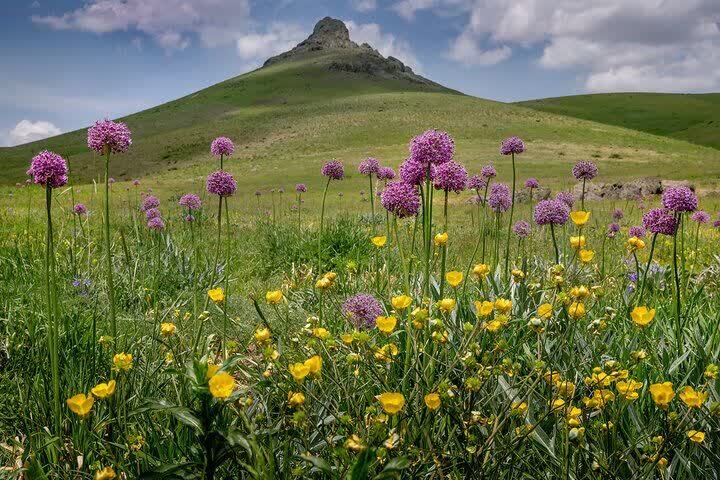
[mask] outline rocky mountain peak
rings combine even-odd
[[[324,45],[330,48],[340,48],[354,45],[350,38],[349,31],[346,25],[340,20],[329,17],[325,17],[315,25],[313,32],[305,42],[318,45]]]

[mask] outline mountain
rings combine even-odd
[[[720,149],[720,93],[708,94],[669,94],[647,93],[615,93],[571,96],[525,101],[517,104],[530,108],[638,130],[650,133],[679,139],[698,144]]]

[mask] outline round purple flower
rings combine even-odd
[[[131,133],[126,124],[105,119],[96,121],[94,125],[88,129],[87,146],[100,154],[106,154],[106,149],[113,153],[122,153],[126,152],[132,143],[131,137]]]
[[[260,197],[262,194],[263,193],[259,190],[258,189],[255,193],[256,198],[257,197]]]
[[[436,130],[427,130],[426,132],[413,138],[410,144],[410,158],[426,166],[430,164],[438,165],[452,160],[454,155],[454,142],[451,136],[447,132]]]
[[[610,224],[609,223],[607,236],[610,238],[614,238],[616,235],[620,230],[620,224],[615,222]]]
[[[145,211],[145,216],[148,220],[159,217],[161,216],[161,212],[156,208],[150,208]]]
[[[412,185],[420,185],[425,181],[428,173],[428,169],[426,165],[412,159],[408,159],[400,165],[399,172],[401,180]]]
[[[713,227],[716,228],[720,228],[720,220],[717,220],[713,221]]]
[[[419,210],[421,201],[417,189],[412,185],[401,181],[389,182],[383,190],[381,194],[381,203],[384,208],[398,217],[403,218],[417,215]]]
[[[524,238],[530,235],[531,231],[531,227],[529,223],[525,221],[521,220],[516,222],[513,226],[513,231],[519,238]]]
[[[645,213],[642,220],[645,228],[653,234],[660,234],[670,236],[675,234],[677,227],[677,221],[672,213],[662,208],[654,208]]]
[[[529,189],[536,189],[540,187],[539,181],[535,178],[528,178],[525,182],[525,187]]]
[[[501,145],[500,150],[501,155],[521,154],[525,151],[525,147],[523,141],[518,137],[514,136],[504,140]]]
[[[481,175],[487,179],[493,178],[497,176],[497,172],[494,166],[490,165],[486,165],[481,168]]]
[[[234,144],[229,138],[225,137],[216,137],[212,142],[210,151],[212,155],[217,156],[231,156],[234,152]]]
[[[624,218],[624,214],[623,210],[617,208],[613,210],[612,217],[614,221],[618,221]]]
[[[141,209],[142,211],[146,211],[150,209],[159,207],[160,205],[160,201],[157,197],[153,195],[148,195],[144,200],[142,204]]]
[[[573,176],[578,180],[591,180],[597,176],[598,172],[598,168],[594,163],[586,161],[580,161],[573,167],[572,172]]]
[[[503,183],[493,183],[490,194],[488,198],[488,204],[495,212],[500,213],[507,211],[512,206],[512,199],[509,187]]]
[[[68,170],[66,162],[61,156],[53,152],[45,150],[33,157],[30,167],[27,171],[27,175],[31,176],[34,183],[40,185],[52,188],[57,188],[66,184],[68,180]]]
[[[377,174],[377,178],[380,180],[392,180],[395,178],[396,174],[394,169],[390,167],[380,167],[378,170]]]
[[[433,165],[432,170],[433,183],[435,188],[439,190],[452,191],[459,193],[465,189],[468,177],[466,169],[463,165],[452,160],[438,165]]]
[[[136,180],[133,180],[132,184],[135,186],[139,186],[140,185],[140,181],[138,179],[134,179]]]
[[[567,192],[563,191],[565,192],[558,192],[555,197],[555,199],[564,203],[570,208],[572,208],[574,203],[574,196],[571,192]]]
[[[299,193],[305,193],[307,192],[307,188],[305,184],[299,183],[300,184],[296,184],[295,189],[296,192]]]
[[[331,160],[324,164],[321,170],[322,175],[334,180],[339,180],[343,179],[344,175],[344,168],[343,164],[339,161],[335,160]]]
[[[708,224],[711,218],[710,214],[704,211],[696,211],[692,214],[691,219],[694,221],[700,224]]]
[[[642,226],[633,226],[629,228],[628,233],[629,237],[631,237],[644,238],[646,234],[646,229]]]
[[[698,199],[694,192],[689,188],[685,186],[680,186],[676,187],[670,187],[666,189],[662,196],[662,204],[666,209],[678,212],[688,212],[695,211],[698,207]]]
[[[87,214],[87,208],[84,204],[80,203],[76,203],[73,208],[73,212],[78,215],[83,215]]]
[[[222,197],[228,197],[234,194],[237,188],[237,184],[232,175],[225,171],[220,170],[212,173],[207,177],[206,186],[208,192]]]
[[[165,228],[165,224],[162,218],[158,216],[159,217],[154,217],[150,219],[147,223],[147,226],[149,229],[159,231],[164,229]]]
[[[487,185],[487,180],[480,175],[473,175],[468,179],[467,186],[468,189],[474,190],[478,191],[484,189]]]
[[[370,175],[377,174],[380,168],[379,161],[374,158],[370,157],[360,163],[358,167],[358,171],[363,175]]]
[[[556,199],[552,200],[542,200],[535,206],[534,213],[534,220],[539,225],[545,225],[549,224],[558,225],[564,225],[569,219],[570,208],[566,203]]]
[[[197,210],[201,208],[202,204],[200,197],[195,194],[189,193],[182,196],[178,202],[180,206],[188,208],[190,210]]]
[[[375,321],[378,316],[382,316],[384,312],[383,308],[379,301],[372,295],[365,293],[359,293],[348,298],[342,306],[342,311],[351,323],[358,327],[362,327],[371,328],[375,326]]]

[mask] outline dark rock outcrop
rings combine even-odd
[[[656,177],[644,177],[638,179],[626,181],[619,181],[612,183],[605,183],[587,182],[585,189],[585,199],[591,201],[597,201],[605,199],[635,200],[661,194],[667,187],[680,185],[687,186],[693,190],[695,186],[688,182],[683,182],[667,180],[664,181]],[[578,200],[582,193],[582,184],[576,184],[573,190],[573,194]]]

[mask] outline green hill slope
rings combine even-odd
[[[646,93],[619,93],[617,94],[600,94],[550,98],[521,102],[517,104],[530,108],[638,130],[658,135],[666,136],[720,149],[720,93],[710,94],[668,94]]]

